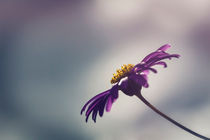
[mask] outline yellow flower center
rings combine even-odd
[[[130,71],[131,71],[134,66],[135,65],[131,64],[125,65],[125,63],[122,67],[121,65],[121,69],[117,69],[116,73],[114,73],[112,79],[111,80],[111,84],[117,83],[119,81],[121,81],[119,80],[127,76]]]

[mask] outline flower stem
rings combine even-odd
[[[164,118],[166,119],[177,126],[193,135],[200,138],[204,140],[210,140],[210,138],[208,138],[197,133],[186,127],[174,120],[169,117],[160,111],[147,101],[141,94],[142,93],[135,95],[149,107],[154,111]]]

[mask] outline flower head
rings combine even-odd
[[[105,109],[108,113],[111,109],[112,105],[116,100],[118,97],[118,91],[120,90],[127,95],[130,96],[136,95],[141,101],[155,112],[164,118],[178,127],[195,136],[204,140],[210,140],[210,138],[204,136],[186,127],[169,117],[165,114],[160,111],[151,104],[142,96],[141,92],[141,88],[143,87],[147,88],[149,86],[148,83],[148,79],[147,77],[150,71],[157,73],[157,69],[151,68],[156,65],[161,65],[167,68],[167,64],[163,61],[161,60],[175,58],[179,58],[180,55],[176,54],[169,54],[165,52],[169,47],[170,49],[170,45],[166,44],[155,51],[146,56],[142,61],[134,66],[133,64],[123,65],[120,70],[119,68],[117,71],[113,76],[110,83],[114,84],[111,89],[108,90],[97,95],[89,100],[84,106],[81,111],[81,115],[85,110],[87,106],[88,108],[86,112],[86,122],[87,122],[90,115],[92,112],[92,119],[96,122],[97,113],[98,114],[102,117]]]
[[[111,80],[111,84],[113,84],[112,88],[97,95],[90,99],[83,107],[81,111],[81,115],[86,109],[86,122],[87,122],[90,115],[92,112],[92,119],[93,119],[95,123],[96,121],[97,114],[102,117],[105,109],[108,113],[110,111],[113,103],[117,100],[118,96],[118,91],[120,90],[124,93],[129,96],[137,95],[140,94],[142,87],[148,88],[149,84],[148,83],[148,78],[149,71],[151,71],[157,74],[157,70],[152,67],[156,65],[161,65],[167,68],[167,64],[163,61],[162,60],[174,58],[179,58],[180,55],[176,54],[169,54],[165,52],[167,49],[171,47],[170,45],[166,44],[155,51],[146,56],[141,62],[135,65],[129,64],[127,65],[123,65],[120,70],[119,68],[117,71],[113,76]]]

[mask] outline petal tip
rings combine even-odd
[[[166,44],[162,46],[157,50],[164,51],[165,51],[169,49],[170,47],[171,49],[171,45],[170,44]]]

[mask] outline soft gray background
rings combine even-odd
[[[75,0],[68,1],[61,0],[9,0],[0,2],[0,128],[0,140],[114,140],[118,139],[125,140],[152,140],[156,139],[167,140],[198,140],[195,137],[176,127],[153,112],[135,97],[129,97],[121,93],[119,98],[113,107],[110,113],[105,113],[104,118],[98,118],[96,124],[90,121],[86,125],[84,116],[80,116],[80,109],[89,98],[111,87],[109,82],[113,72],[123,64],[131,63],[136,64],[146,55],[167,42],[173,46],[168,52],[181,54],[181,58],[168,61],[168,69],[158,68],[158,74],[150,74],[149,79],[150,88],[142,90],[144,96],[157,107],[176,120],[204,135],[210,137],[210,67],[209,63],[210,59],[210,0],[186,0],[182,1],[166,0]]]

